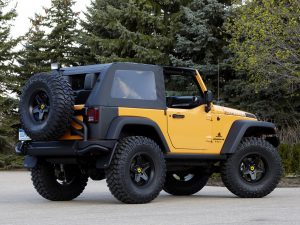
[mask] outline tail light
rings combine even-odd
[[[87,111],[87,121],[91,123],[97,123],[99,120],[99,109],[97,108],[88,108]]]

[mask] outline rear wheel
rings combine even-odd
[[[168,193],[174,195],[190,195],[194,194],[198,192],[206,185],[210,175],[196,171],[183,171],[181,172],[168,172],[166,178],[166,179],[163,190]]]
[[[162,189],[165,179],[166,168],[164,158],[160,148],[154,141],[146,137],[138,136],[133,136],[131,137],[127,137],[121,140],[117,147],[110,166],[106,171],[107,183],[112,194],[119,200],[125,203],[137,204],[138,203],[146,203],[151,201],[156,198]]]
[[[222,166],[221,175],[224,185],[234,194],[240,197],[249,198],[258,198],[266,196],[274,190],[279,182],[282,174],[282,169],[281,160],[278,151],[268,142],[263,139],[257,138],[245,138],[239,146],[237,151],[232,155],[228,159]]]
[[[71,200],[79,196],[83,191],[87,185],[88,177],[81,172],[79,168],[75,165],[56,165],[44,162],[39,162],[37,166],[33,168],[31,173],[33,184],[35,188],[40,195],[46,199],[54,201],[66,201]]]

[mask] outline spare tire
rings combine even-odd
[[[74,93],[68,81],[60,74],[38,74],[31,77],[27,82],[23,89],[20,99],[19,109],[21,124],[27,135],[33,140],[39,141],[40,140],[55,140],[61,137],[67,130],[70,126],[74,110]]]

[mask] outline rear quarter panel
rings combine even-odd
[[[170,141],[167,130],[167,121],[165,113],[165,110],[155,109],[149,109],[135,108],[119,107],[119,116],[133,116],[138,117],[147,118],[155,122],[159,127],[161,131],[164,136],[169,148],[170,152],[172,152],[175,150],[174,149]]]

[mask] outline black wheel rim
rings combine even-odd
[[[244,181],[251,183],[256,183],[262,180],[265,175],[267,170],[267,166],[266,162],[263,157],[258,154],[252,154],[243,158],[240,164],[240,174]]]
[[[37,92],[32,96],[32,97],[30,101],[30,107],[29,111],[34,121],[37,122],[41,123],[47,120],[50,110],[50,103],[48,95],[43,91],[42,90]]]
[[[140,187],[145,186],[150,183],[153,179],[155,170],[153,161],[148,155],[144,154],[137,154],[132,158],[130,166],[130,175],[131,179],[135,185]]]
[[[74,181],[76,177],[68,168],[55,166],[55,174],[56,181],[58,184],[62,186],[66,186],[71,185]]]

